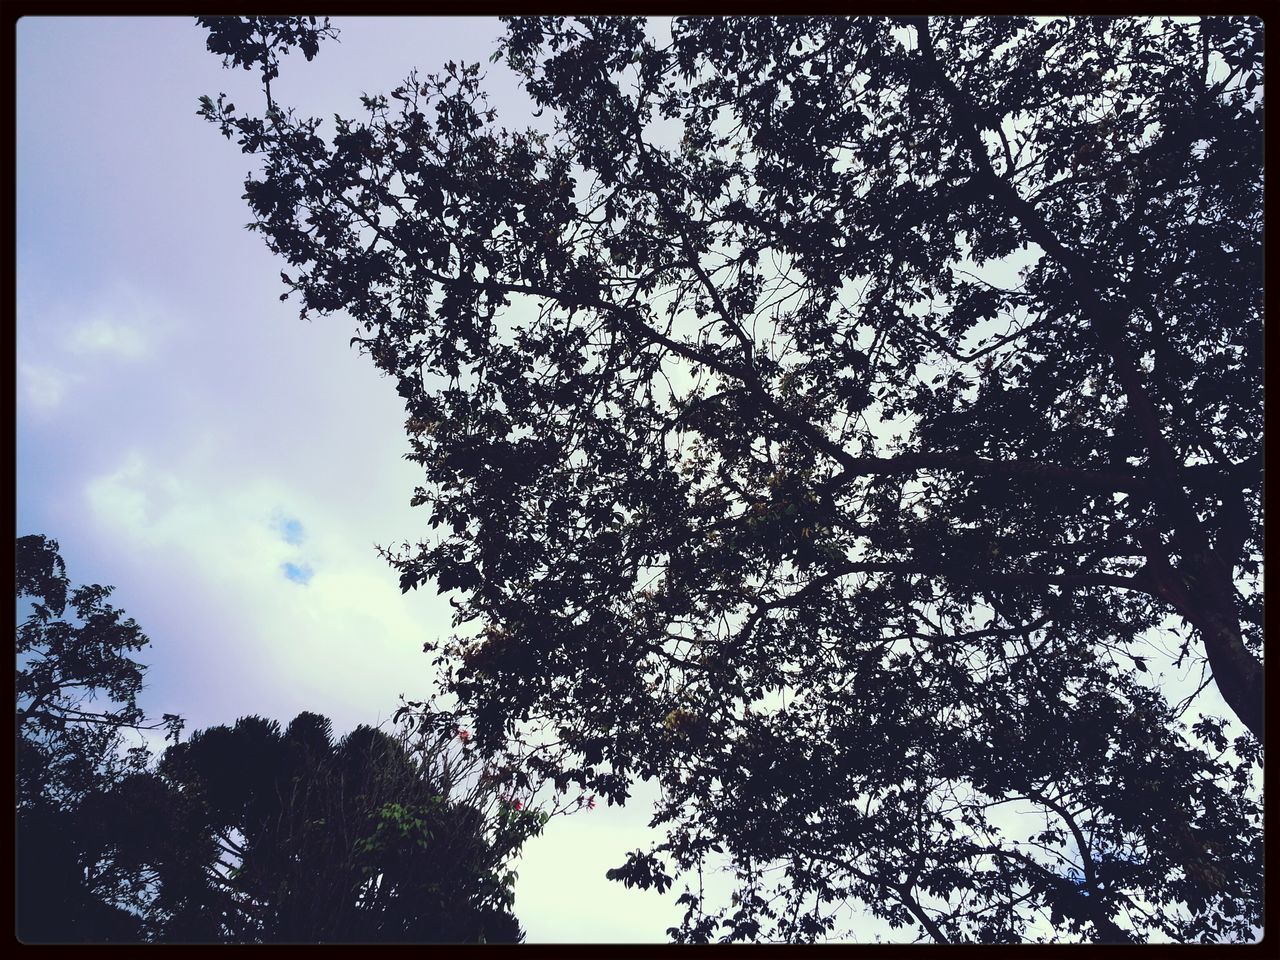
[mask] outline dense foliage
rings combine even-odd
[[[456,595],[458,633],[438,650],[449,688],[473,713],[483,747],[540,737],[545,774],[621,802],[635,777],[657,777],[668,840],[614,871],[625,882],[666,887],[669,873],[725,862],[738,880],[731,904],[714,904],[693,888],[678,939],[814,939],[846,931],[839,909],[852,902],[934,941],[1248,939],[1260,921],[1262,341],[1262,22],[1245,18],[683,19],[665,27],[636,19],[512,18],[497,58],[516,70],[552,127],[510,131],[483,97],[479,66],[454,66],[361,100],[364,115],[325,126],[269,103],[262,117],[206,96],[200,112],[261,162],[244,195],[305,316],[345,311],[360,328],[356,341],[398,385],[432,535],[387,554],[407,591],[427,582]],[[1164,687],[1184,662],[1204,662],[1231,715]],[[214,51],[269,74],[269,36],[301,22],[263,20],[252,42]]]
[[[137,703],[145,668],[130,656],[150,644],[137,623],[107,602],[113,588],[96,584],[72,587],[57,542],[36,534],[17,538],[15,554],[16,597],[20,617],[16,634],[16,789],[17,933],[23,940],[129,940],[138,938],[137,916],[123,907],[136,901],[138,876],[91,855],[92,799],[145,769],[149,754],[143,742],[129,731],[163,728],[176,739],[182,721],[169,715],[150,723]]]
[[[285,728],[256,716],[200,731],[181,744],[177,717],[150,724],[137,704],[144,667],[127,656],[150,643],[135,622],[105,603],[111,587],[70,587],[56,542],[34,535],[17,541],[17,596],[32,604],[17,633],[17,934],[25,942],[516,942],[523,937],[512,911],[514,875],[510,864],[525,840],[539,832],[550,813],[531,809],[538,782],[517,766],[499,767],[485,761],[452,716],[414,702],[401,708],[395,734],[363,726],[335,741],[327,718],[303,712]],[[155,764],[144,743],[127,740],[125,732],[164,726],[175,741]],[[77,616],[61,620],[69,601]]]
[[[543,815],[519,809],[474,775],[481,764],[442,717],[422,724],[419,736],[395,735],[361,726],[335,742],[327,718],[303,712],[282,731],[277,723],[253,716],[202,731],[166,752],[151,783],[134,785],[150,793],[117,796],[118,813],[133,820],[126,834],[140,839],[131,854],[154,870],[155,896],[147,909],[152,939],[189,942],[518,942],[522,935],[512,913],[510,858],[543,824]]]

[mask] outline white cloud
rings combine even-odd
[[[137,362],[156,356],[178,326],[155,302],[122,282],[75,302],[35,296],[29,293],[20,298],[17,313],[19,396],[27,411],[46,413],[62,407],[72,389],[103,390],[111,376],[103,360]]]
[[[120,280],[109,287],[95,292],[87,307],[76,309],[64,304],[60,310],[62,332],[60,339],[62,348],[78,356],[109,356],[124,360],[138,360],[155,356],[173,333],[182,326],[152,295],[143,292],[130,283]]]
[[[107,354],[126,359],[140,359],[149,353],[148,337],[141,326],[128,323],[122,318],[104,312],[78,323],[71,328],[65,340],[66,349],[77,354]]]
[[[86,487],[86,496],[93,513],[113,527],[125,527],[141,538],[149,528],[147,514],[147,495],[140,487],[145,460],[135,451],[131,451],[120,466],[110,473],[90,480]]]
[[[20,362],[18,368],[23,397],[31,406],[41,410],[50,410],[60,405],[73,378],[54,366],[24,362]]]
[[[81,362],[111,358],[128,361],[137,361],[156,356],[183,325],[154,295],[142,291],[129,281],[118,279],[111,283],[71,297],[50,291],[39,293],[25,290],[19,300],[17,315],[19,352],[29,362],[34,359],[45,362],[61,354],[65,367],[72,357]]]

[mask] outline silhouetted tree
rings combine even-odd
[[[326,717],[302,712],[282,731],[277,723],[253,716],[198,732],[188,742],[169,748],[159,765],[159,777],[169,792],[157,799],[165,807],[190,811],[184,823],[171,817],[152,845],[157,891],[149,916],[152,937],[159,940],[253,942],[516,942],[523,936],[513,915],[510,862],[523,842],[541,829],[547,815],[524,809],[490,779],[482,780],[483,762],[444,718],[424,717],[397,737],[363,725],[335,743]]]
[[[145,667],[128,656],[149,644],[136,622],[105,602],[113,588],[93,585],[71,589],[56,542],[34,535],[16,543],[17,598],[31,605],[17,632],[17,933],[25,942],[516,942],[523,937],[514,915],[512,861],[525,840],[539,832],[550,813],[529,808],[537,784],[516,766],[500,769],[480,755],[454,717],[413,701],[401,708],[397,735],[362,726],[335,742],[327,718],[302,712],[282,731],[276,722],[254,717],[197,732],[188,743],[176,743],[181,721],[171,715],[151,725],[137,703]],[[123,732],[165,727],[175,741],[155,766],[145,745],[130,745]]]
[[[719,909],[692,890],[679,939],[821,938],[851,900],[932,940],[1248,938],[1260,922],[1261,594],[1262,22],[1253,18],[1032,18],[682,19],[658,40],[640,19],[513,18],[499,51],[554,126],[511,132],[483,98],[479,66],[457,66],[362,99],[363,117],[322,124],[269,104],[263,117],[206,96],[199,111],[262,164],[245,184],[254,228],[289,265],[282,279],[307,316],[343,311],[360,326],[356,341],[398,383],[433,537],[386,553],[406,591],[429,581],[455,594],[459,630],[438,656],[486,747],[545,730],[543,773],[621,801],[633,776],[658,777],[669,840],[614,872],[625,882],[659,886],[723,853],[740,881],[732,904]],[[1245,733],[1208,709],[1189,729],[1157,678],[1199,659]],[[269,43],[214,50],[270,74]],[[303,24],[260,20],[255,29],[289,37]],[[1180,649],[1166,655],[1150,638],[1162,628]]]
[[[137,940],[139,879],[98,856],[93,807],[99,795],[144,770],[149,754],[143,743],[125,738],[124,731],[164,728],[176,738],[182,722],[171,714],[151,724],[137,703],[145,668],[129,656],[150,643],[136,622],[106,602],[113,588],[96,584],[72,588],[56,541],[36,535],[17,538],[15,556],[16,593],[20,614],[28,601],[27,616],[18,623],[16,638],[16,770],[17,934],[24,942]]]

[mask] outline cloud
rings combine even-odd
[[[181,326],[160,301],[127,282],[117,281],[109,287],[98,289],[81,305],[66,303],[52,305],[61,347],[70,353],[81,356],[110,356],[125,360],[138,360],[156,355],[161,345]]]
[[[256,712],[286,721],[304,708],[330,715],[338,729],[387,718],[396,708],[400,694],[422,694],[430,684],[432,669],[422,644],[449,632],[451,614],[445,601],[426,591],[404,596],[360,525],[306,497],[299,489],[249,467],[231,476],[219,472],[227,453],[211,443],[170,464],[133,450],[83,487],[89,527],[84,534],[109,545],[114,555],[112,582],[132,585],[120,601],[153,637],[151,684],[174,689],[175,702],[157,707],[190,717],[190,729]],[[295,504],[299,513],[308,516],[305,559],[288,540],[279,503]],[[135,577],[127,576],[126,559],[138,566]]]
[[[678,925],[684,910],[674,902],[677,891],[642,890],[604,879],[607,871],[624,863],[628,851],[651,846],[657,834],[647,827],[657,792],[651,784],[639,784],[624,808],[601,804],[594,810],[551,820],[542,835],[525,844],[518,866],[515,909],[530,943],[561,942],[660,942],[666,940],[665,928]]]
[[[47,366],[56,359],[60,368],[79,368],[84,375],[91,375],[105,358],[135,362],[153,357],[169,348],[172,335],[185,327],[160,300],[121,279],[107,285],[69,295],[57,290],[24,291],[17,308],[18,346],[20,354],[27,364]]]
[[[92,512],[97,516],[106,520],[113,526],[127,527],[138,539],[145,539],[151,524],[148,507],[162,493],[153,486],[149,492],[144,486],[145,461],[137,451],[130,451],[115,470],[90,480],[86,485],[85,495]]]
[[[65,338],[65,346],[71,352],[77,354],[109,354],[125,359],[140,359],[150,352],[151,331],[144,331],[141,324],[131,325],[121,318],[105,311],[72,327]]]
[[[307,564],[298,565],[291,562],[286,562],[281,565],[281,569],[287,579],[301,585],[307,585],[311,580],[314,575],[312,568]]]
[[[153,358],[177,327],[174,320],[154,299],[141,295],[128,284],[117,283],[111,287],[94,291],[91,296],[64,299],[60,294],[24,292],[17,306],[17,335],[19,398],[27,411],[49,412],[64,406],[72,387],[86,404],[95,404],[98,393],[116,394],[120,385],[108,361],[138,362]]]
[[[68,374],[52,366],[24,362],[20,362],[18,369],[23,395],[31,406],[44,410],[49,410],[58,406],[64,397],[71,378]]]

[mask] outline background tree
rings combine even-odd
[[[1261,21],[1248,19],[688,19],[658,41],[640,19],[512,19],[500,52],[555,124],[552,132],[506,130],[482,96],[478,66],[457,66],[361,100],[364,118],[336,120],[332,133],[273,104],[261,118],[206,96],[200,112],[262,162],[244,195],[305,316],[345,311],[361,328],[355,341],[398,383],[433,539],[386,553],[407,591],[427,581],[457,594],[458,628],[438,656],[487,749],[542,731],[544,773],[621,802],[633,776],[658,778],[669,840],[615,871],[625,882],[666,887],[668,865],[688,871],[721,854],[739,880],[733,904],[717,909],[692,889],[680,939],[820,938],[851,900],[932,940],[1244,938],[1260,923],[1261,601]],[[1174,704],[1148,663],[1167,671],[1201,659],[1233,717],[1219,717],[1194,696]],[[237,64],[252,60],[261,46],[213,47]],[[300,22],[257,25],[286,35]]]
[[[150,643],[135,621],[106,602],[114,588],[98,585],[71,586],[56,542],[38,534],[17,538],[15,554],[16,599],[27,616],[18,623],[16,643],[17,931],[23,941],[131,940],[138,938],[138,918],[129,908],[138,904],[139,877],[95,856],[93,798],[145,769],[149,751],[141,741],[127,739],[125,732],[163,728],[176,738],[182,722],[168,714],[160,722],[148,722],[137,702],[145,668],[129,656]]]
[[[157,779],[165,788],[152,796],[159,808],[137,815],[162,825],[149,833],[141,823],[134,835],[148,838],[136,851],[153,869],[157,891],[150,910],[150,937],[156,940],[246,942],[517,942],[523,935],[511,911],[513,875],[508,866],[525,839],[539,832],[548,814],[535,812],[499,783],[447,715],[421,713],[398,737],[363,725],[335,742],[327,718],[302,712],[282,731],[277,723],[254,716],[203,731],[165,752]]]

